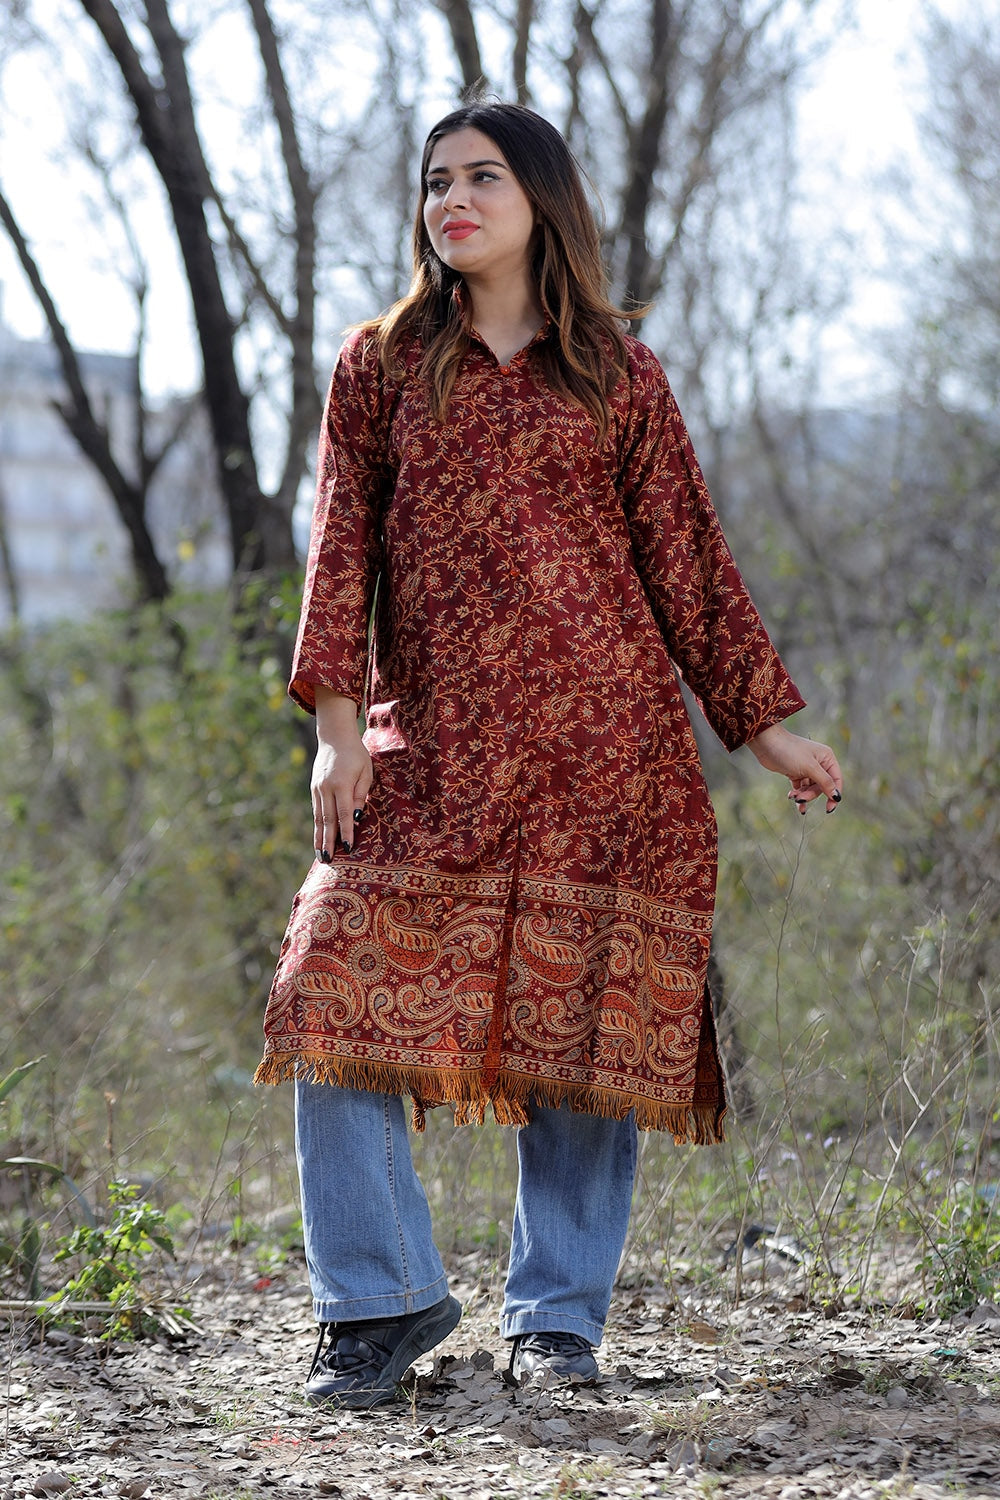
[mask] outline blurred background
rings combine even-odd
[[[240,1225],[242,1236],[295,1220],[288,1089],[252,1091],[264,1001],[291,898],[311,860],[310,723],[285,700],[320,404],[343,330],[404,291],[420,149],[427,127],[477,84],[541,110],[564,130],[599,195],[615,296],[656,304],[637,331],[666,364],[742,571],[810,704],[796,726],[836,745],[848,786],[836,818],[798,818],[748,755],[727,756],[700,734],[722,828],[715,986],[734,1097],[729,1146],[699,1153],[647,1139],[628,1264],[636,1276],[707,1273],[717,1247],[750,1217],[797,1233],[841,1287],[911,1275],[914,1250],[933,1283],[942,1235],[989,1224],[998,1172],[997,961],[1000,936],[1000,719],[996,674],[1000,522],[1000,19],[987,4],[812,0],[3,0],[0,15],[0,1073],[44,1055],[0,1107],[0,1158],[34,1155],[56,1163],[98,1200],[112,1177],[143,1182],[181,1226]],[[510,1218],[510,1140],[496,1129],[453,1131],[439,1111],[419,1149],[445,1247],[503,1249]],[[22,1170],[0,1172],[0,1216],[43,1187]]]

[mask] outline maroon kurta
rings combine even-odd
[[[320,684],[360,701],[366,697],[375,780],[352,855],[314,864],[295,901],[265,1019],[266,1046],[257,1081],[276,1082],[297,1072],[350,1086],[413,1094],[416,1105],[454,1101],[457,1120],[481,1120],[488,1101],[501,1123],[524,1121],[530,1099],[619,1118],[634,1108],[638,1123],[697,1141],[720,1139],[724,1096],[705,981],[716,877],[716,828],[674,662],[730,750],[804,705],[769,640],[729,552],[662,367],[644,344],[628,339],[628,372],[612,395],[610,433],[600,442],[590,415],[543,385],[531,344],[503,367],[478,339],[464,361],[443,426],[431,416],[414,346],[400,383],[382,378],[370,334],[348,339],[335,369],[321,437],[318,492],[290,693],[308,709]],[[367,624],[378,577],[376,625],[370,653]]]

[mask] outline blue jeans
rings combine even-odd
[[[434,1241],[427,1199],[413,1167],[403,1098],[301,1081],[296,1082],[296,1149],[302,1195],[305,1246],[316,1318],[322,1323],[394,1317],[430,1307],[447,1294],[447,1279]],[[532,1105],[530,1124],[517,1130],[519,1178],[500,1332],[506,1338],[533,1331],[563,1331],[579,1334],[594,1346],[599,1345],[629,1221],[637,1152],[635,1118],[618,1121]]]

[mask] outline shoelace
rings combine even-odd
[[[389,1353],[369,1335],[363,1337],[357,1326],[332,1324],[321,1326],[311,1366],[310,1377],[320,1368],[341,1373],[351,1373],[365,1366],[379,1362],[379,1356]],[[341,1341],[349,1337],[354,1347],[341,1349]],[[324,1341],[329,1342],[329,1347],[323,1352]]]
[[[561,1331],[545,1332],[527,1334],[520,1343],[520,1347],[534,1347],[547,1353],[570,1354],[589,1351],[592,1347],[588,1341],[579,1335]]]

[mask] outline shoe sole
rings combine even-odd
[[[592,1375],[586,1376],[549,1370],[537,1370],[521,1376],[514,1376],[519,1388],[548,1389],[554,1387],[565,1387],[588,1388],[598,1386],[601,1378],[599,1370]]]
[[[348,1410],[368,1410],[394,1401],[400,1380],[414,1360],[428,1352],[445,1339],[457,1326],[462,1314],[461,1304],[453,1297],[449,1297],[443,1310],[431,1320],[415,1324],[393,1355],[378,1386],[342,1393],[306,1395],[307,1403],[314,1405],[331,1404]]]

